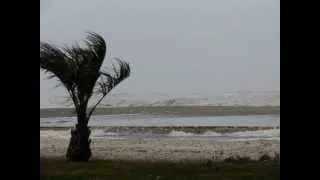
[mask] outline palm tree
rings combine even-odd
[[[88,125],[89,120],[97,106],[108,93],[117,85],[130,75],[130,67],[128,63],[117,58],[115,59],[117,63],[118,67],[114,64],[112,64],[112,72],[102,71],[101,69],[106,53],[106,44],[102,36],[95,33],[89,33],[84,41],[86,47],[81,47],[77,45],[69,47],[59,48],[48,43],[40,42],[40,69],[49,74],[49,78],[57,78],[65,88],[72,100],[77,116],[77,124],[71,131],[71,137],[68,149],[67,150],[66,157],[68,161],[87,161],[91,158],[90,139],[89,140],[90,132]],[[90,108],[88,106],[89,100],[95,95],[99,95],[96,103]]]

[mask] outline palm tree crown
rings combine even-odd
[[[76,45],[69,47],[59,48],[50,44],[42,42],[40,44],[40,69],[50,74],[49,78],[53,78],[56,77],[67,90],[75,106],[75,109],[78,114],[85,110],[87,120],[88,120],[96,107],[101,101],[113,88],[130,75],[130,67],[128,63],[120,59],[116,58],[118,68],[112,63],[112,68],[113,72],[102,71],[101,68],[106,55],[106,44],[103,37],[95,33],[88,33],[88,34],[84,42],[86,46],[82,47]],[[91,111],[87,112],[86,111],[89,100],[95,92],[102,95],[96,104],[92,107]]]

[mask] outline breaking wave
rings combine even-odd
[[[198,136],[207,137],[233,137],[235,138],[240,137],[244,137],[251,138],[249,137],[256,138],[268,138],[279,137],[280,139],[280,129],[274,129],[270,130],[266,130],[250,131],[237,132],[229,133],[219,133],[211,131],[208,131],[202,134],[186,133],[188,132],[178,131],[171,131],[168,135],[168,136],[173,137],[190,137],[195,136],[200,137]]]
[[[280,140],[280,129],[263,130],[251,131],[247,131],[228,133],[219,133],[212,131],[208,131],[202,134],[197,134],[188,132],[180,131],[176,131],[174,130],[167,134],[162,135],[150,133],[123,133],[107,132],[102,129],[93,129],[90,137],[94,139],[99,138],[111,139],[118,138],[127,138],[142,137],[151,138],[153,137],[172,138],[186,137],[193,138],[191,137],[200,138],[214,138],[237,139],[276,139]],[[70,131],[54,130],[40,130],[40,138],[65,139],[70,138]]]
[[[143,93],[139,94],[119,93],[110,94],[107,99],[101,102],[101,107],[128,107],[151,106],[236,106],[240,105],[245,106],[280,106],[280,91],[253,92],[247,91],[249,92],[232,92],[210,93],[200,93],[194,94],[190,93],[186,94],[180,93]],[[54,97],[50,102],[41,102],[40,108],[48,108],[67,107],[64,102],[61,98]]]

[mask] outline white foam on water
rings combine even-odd
[[[172,131],[167,135],[173,137],[178,137],[176,136],[180,137],[193,136],[195,135],[192,133],[190,133],[182,131],[176,131],[174,130]]]
[[[95,129],[91,130],[91,137],[94,138],[102,138],[110,136],[117,136],[118,134],[119,133],[111,132],[106,132],[102,129]]]
[[[105,132],[105,135],[110,136],[117,136],[118,134],[119,133],[111,132]]]
[[[156,126],[160,127],[165,126],[265,126],[280,127],[280,120],[276,121],[280,117],[277,115],[258,115],[236,116],[215,116],[193,117],[159,117],[140,115],[130,116],[132,115],[115,115],[111,116],[93,116],[88,125],[92,127],[113,126]],[[73,127],[76,121],[76,117],[65,117],[63,118],[40,118],[40,127]]]
[[[40,138],[50,138],[65,139],[70,138],[70,130],[68,131],[64,131],[48,130],[40,130]]]
[[[226,139],[272,139],[280,140],[280,118],[277,116],[267,116],[263,115],[261,116],[231,116],[209,117],[170,118],[166,118],[166,117],[150,119],[149,118],[141,119],[121,119],[119,120],[111,118],[109,119],[104,119],[100,117],[96,119],[98,120],[97,125],[101,125],[101,121],[105,123],[104,125],[113,126],[117,126],[121,125],[124,126],[128,124],[138,126],[175,126],[179,125],[184,126],[220,126],[224,125],[233,126],[245,126],[264,125],[268,125],[274,127],[274,129],[268,130],[249,131],[245,131],[229,133],[219,133],[212,131],[208,131],[202,134],[197,134],[181,131],[172,131],[164,137],[183,137],[208,138],[214,138],[216,137]],[[129,132],[119,133],[111,132],[107,132],[102,129],[97,129],[93,128],[91,131],[91,138],[107,139],[112,138],[136,137],[138,135],[141,137],[155,137],[157,134],[147,133],[141,133],[133,134]],[[50,138],[59,139],[65,139],[70,138],[70,132],[71,126],[69,130],[40,130],[40,137],[46,139]],[[61,118],[65,121],[73,125],[74,122],[70,122],[71,118]],[[51,118],[53,119],[46,119],[48,123],[48,120],[54,121],[58,119]],[[65,125],[65,122],[61,123]],[[95,117],[92,122],[94,122]]]
[[[224,136],[220,133],[219,133],[211,131],[209,131],[205,132],[202,136],[212,136],[217,137]]]
[[[270,130],[265,130],[249,131],[245,131],[229,133],[219,133],[211,131],[208,131],[202,134],[186,133],[188,132],[178,131],[172,131],[167,135],[170,137],[194,137],[192,136],[201,137],[227,137],[231,139],[234,138],[241,138],[245,139],[249,138],[264,139],[280,139],[280,129],[272,129]]]
[[[70,131],[72,130],[70,129],[68,130],[40,130],[40,138],[45,139],[69,139],[71,136]],[[104,130],[100,129],[93,129],[92,131],[91,129],[91,134],[90,138],[97,139],[101,139],[105,138],[110,139],[121,139],[121,138],[116,136],[118,136],[118,133],[112,132],[105,132]]]
[[[265,130],[251,131],[247,131],[237,132],[226,134],[227,136],[240,137],[280,137],[280,129],[273,129],[269,130]]]
[[[99,137],[104,135],[104,131],[101,129],[95,129],[91,130],[91,136],[94,137]]]
[[[280,141],[280,137],[265,138],[261,138],[257,137],[258,138],[233,138],[223,139],[223,141],[239,142],[244,141],[248,141],[248,140],[252,142],[256,141],[258,142],[263,140],[274,141]]]
[[[109,107],[152,106],[178,106],[182,105],[195,106],[205,106],[209,105],[218,106],[242,105],[247,106],[264,106],[268,105],[272,106],[276,106],[280,105],[280,91],[274,91],[254,92],[249,91],[245,92],[227,92],[205,93],[142,93],[117,93],[111,92],[106,101],[102,101],[102,106],[104,105]],[[40,102],[40,108],[59,107],[67,107],[62,103],[64,100],[58,97],[53,97],[54,101],[52,102]]]
[[[231,140],[233,139],[241,141],[242,140],[248,140],[248,139],[252,140],[256,139],[259,140],[263,139],[268,140],[280,140],[280,129],[272,129],[270,130],[245,131],[244,131],[229,133],[219,133],[212,131],[208,131],[202,134],[197,134],[188,132],[180,131],[176,131],[174,130],[167,134],[167,137],[186,137],[209,138],[215,138],[217,137]],[[124,134],[112,132],[106,132],[105,130],[101,129],[92,129],[91,134],[91,138],[95,139],[96,138],[102,139],[104,138],[108,139],[113,138],[124,138],[123,135],[126,134],[125,137],[135,137],[135,135],[134,134],[130,134],[124,133]],[[40,137],[46,139],[66,139],[70,138],[70,130],[41,130],[40,133]],[[148,134],[144,136],[150,137],[151,137],[156,134],[148,133]],[[144,134],[139,134],[140,138],[142,136],[143,138]]]

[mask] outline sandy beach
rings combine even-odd
[[[267,154],[273,157],[276,153],[280,154],[280,140],[270,140],[232,141],[219,141],[207,139],[198,140],[194,140],[186,138],[162,139],[114,139],[94,138],[91,145],[93,153],[93,159],[112,159],[135,160],[146,160],[150,161],[163,160],[169,161],[192,160],[221,160],[230,157],[249,157],[253,159],[257,159],[263,155]],[[69,139],[65,136],[57,137],[47,136],[42,133],[40,147],[41,157],[63,157],[65,154]]]

